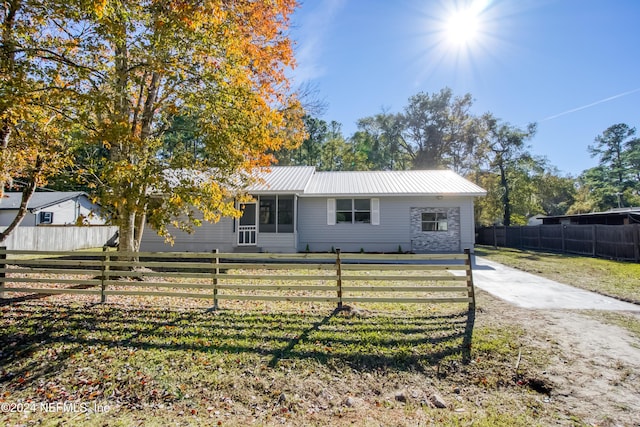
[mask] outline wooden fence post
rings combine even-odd
[[[7,247],[4,246],[0,247],[0,251],[2,251],[2,253],[0,253],[0,269],[3,271],[0,271],[0,299],[4,299],[5,278],[6,278],[5,270],[7,265],[6,262],[7,255],[6,254],[6,248]]]
[[[337,281],[337,285],[338,287],[337,292],[338,302],[337,307],[338,309],[342,308],[343,304],[342,299],[342,284],[341,261],[340,256],[341,250],[338,248],[336,248],[336,263]]]
[[[519,239],[517,247],[518,249],[522,249],[524,245],[523,244],[523,225],[519,226]]]
[[[493,228],[493,245],[494,249],[497,249],[497,235],[496,226],[494,223]]]
[[[475,310],[476,306],[474,284],[473,285],[472,264],[472,255],[470,249],[466,248],[463,252],[467,255],[465,262],[466,267],[466,271],[467,285],[468,295],[470,299],[469,306],[469,310]]]
[[[216,311],[219,309],[218,304],[218,290],[217,286],[218,284],[218,279],[217,277],[219,273],[219,268],[215,267],[213,270],[214,275],[212,280],[213,292],[213,310]],[[212,262],[216,265],[219,264],[219,259],[218,255],[219,253],[219,249],[214,249],[213,252],[216,255]]]
[[[108,246],[103,246],[103,256],[101,272],[101,303],[105,303],[106,301],[105,289],[106,287],[105,281],[108,280],[107,275],[110,268],[110,256],[108,252],[109,248]]]
[[[634,254],[634,258],[636,262],[640,262],[640,225],[636,224],[634,224],[633,234]]]

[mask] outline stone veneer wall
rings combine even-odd
[[[410,216],[412,247],[413,252],[460,252],[460,207],[446,208],[419,208],[413,207],[410,211]],[[422,232],[422,213],[447,213],[448,231],[434,231]]]

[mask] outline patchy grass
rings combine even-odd
[[[476,255],[528,272],[542,276],[559,282],[631,302],[640,303],[640,263],[634,263],[571,255],[504,248],[495,249],[489,246],[478,246],[475,251]]]
[[[622,327],[638,338],[640,338],[640,316],[636,314],[620,312],[596,311],[590,311],[589,315],[609,323]]]
[[[58,296],[0,306],[0,399],[4,405],[0,417],[2,425],[276,425],[481,425],[544,425],[558,419],[557,409],[531,386],[548,357],[542,349],[529,349],[527,369],[515,370],[514,364],[522,347],[523,331],[518,327],[467,312],[462,305],[417,306],[403,311],[390,311],[376,305],[335,312],[330,305],[278,303],[260,305],[226,301],[224,309],[216,313],[197,306],[140,305],[140,299],[119,298],[117,304],[96,305],[70,296]],[[437,393],[447,402],[447,409],[435,408],[431,401]]]

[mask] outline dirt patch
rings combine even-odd
[[[549,351],[548,365],[538,378],[525,380],[531,388],[548,396],[548,400],[566,414],[569,420],[578,420],[589,425],[608,426],[640,426],[640,339],[622,328],[591,318],[587,312],[560,310],[535,310],[518,308],[491,297],[483,292],[482,298],[485,309],[479,316],[480,322],[496,322],[498,318],[519,325],[528,332],[521,340],[523,347],[543,348]],[[526,348],[523,348],[521,367],[527,367]],[[629,313],[639,319],[639,313]]]

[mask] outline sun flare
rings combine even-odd
[[[465,44],[469,44],[476,38],[479,24],[478,22],[478,18],[471,10],[465,10],[463,11],[459,11],[453,14],[448,20],[446,24],[446,36],[448,41],[456,45]]]
[[[483,15],[489,4],[489,0],[475,0],[462,7],[460,7],[450,10],[448,17],[444,19],[444,26],[443,30],[446,41],[451,45],[461,47],[467,47],[475,43],[480,36],[482,31]]]
[[[519,11],[523,2],[508,2],[493,0],[437,0],[424,7],[422,16],[416,17],[417,26],[424,29],[419,38],[417,46],[422,47],[420,59],[422,70],[417,80],[422,81],[432,75],[438,70],[446,70],[452,73],[450,78],[464,82],[479,78],[477,73],[480,68],[499,58],[497,56],[510,47],[505,35],[509,25],[508,18]]]

